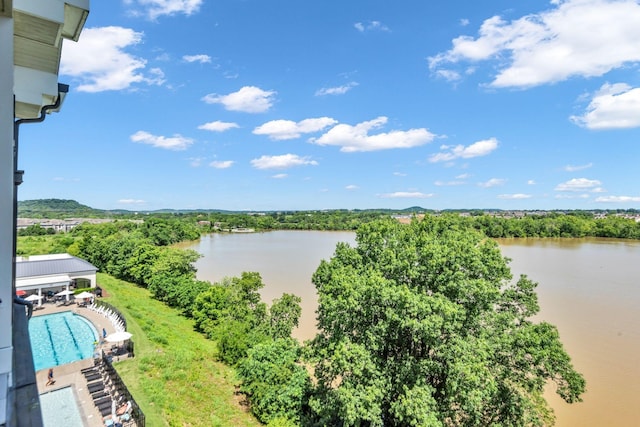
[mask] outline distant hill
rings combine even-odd
[[[107,211],[95,209],[85,205],[81,204],[74,200],[58,199],[40,199],[38,200],[27,200],[18,202],[18,217],[25,218],[38,218],[61,217],[103,217],[109,214]]]
[[[112,210],[105,210],[95,209],[80,203],[74,200],[60,199],[39,199],[37,200],[27,200],[18,202],[18,217],[25,218],[49,218],[72,217],[108,217],[122,215],[131,215],[136,213],[143,214],[174,214],[197,213],[219,213],[236,214],[247,213],[247,211],[235,211],[219,209],[162,209],[147,211],[136,210],[132,211],[122,209]],[[355,209],[356,212],[369,212],[402,213],[406,214],[413,213],[418,213],[433,212],[433,210],[416,206],[404,209]],[[264,211],[267,212],[277,212],[275,211]]]
[[[502,209],[451,209],[437,210],[414,206],[402,209],[377,208],[363,209],[292,210],[245,211],[247,210],[238,211],[218,209],[183,209],[131,210],[120,209],[108,210],[95,209],[73,200],[61,199],[40,199],[32,200],[18,201],[18,218],[39,218],[54,219],[77,218],[113,218],[138,217],[138,215],[167,215],[212,214],[259,214],[307,212],[332,211],[395,215],[399,215],[409,217],[413,215],[444,213],[456,213],[474,216],[490,213],[497,214],[510,212]],[[640,210],[634,209],[616,209],[612,210],[593,210],[589,211],[573,210],[556,210],[542,211],[543,216],[546,212],[554,212],[562,214],[577,214],[581,212],[621,214],[639,214]],[[531,212],[539,214],[540,210],[527,211],[521,212]]]

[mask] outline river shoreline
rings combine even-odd
[[[504,255],[511,259],[510,266],[514,277],[524,274],[539,284],[537,289],[541,310],[537,319],[547,321],[557,326],[562,340],[577,370],[586,376],[587,390],[582,403],[568,405],[553,393],[548,393],[547,398],[557,414],[557,427],[636,426],[638,418],[636,414],[637,398],[640,394],[640,317],[636,314],[640,303],[640,287],[635,285],[640,274],[640,241],[602,238],[510,238],[497,240]],[[295,336],[302,341],[315,335],[315,309],[318,301],[310,278],[322,259],[329,259],[339,241],[355,245],[355,233],[318,231],[272,231],[263,233],[213,234],[180,246],[198,251],[204,255],[196,264],[199,279],[215,282],[226,276],[238,276],[243,271],[258,271],[266,285],[260,294],[267,304],[285,292],[301,296],[303,315]]]

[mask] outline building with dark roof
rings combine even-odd
[[[33,293],[40,295],[47,291],[55,291],[68,290],[73,286],[80,288],[96,287],[96,273],[98,269],[89,262],[69,254],[54,254],[52,255],[42,255],[26,257],[17,257],[16,262],[16,293],[24,295]]]

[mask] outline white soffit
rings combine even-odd
[[[16,289],[31,289],[39,287],[46,285],[49,287],[60,286],[68,285],[71,279],[68,275],[56,275],[54,276],[44,276],[32,278],[16,279]]]
[[[53,104],[58,95],[57,82],[63,37],[77,42],[89,12],[89,0],[13,0],[14,36],[14,92],[16,96],[16,118],[33,118],[38,117],[43,106]],[[35,90],[42,90],[39,97],[34,95]],[[33,80],[35,75],[40,80]],[[39,72],[34,75],[33,71]]]

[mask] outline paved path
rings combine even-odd
[[[71,386],[77,400],[83,422],[85,427],[104,427],[104,419],[94,404],[90,394],[86,388],[87,383],[81,369],[88,367],[93,365],[93,358],[80,361],[55,367],[54,368],[54,378],[56,382],[53,386],[46,386],[48,369],[44,369],[36,372],[36,377],[39,394],[66,387]],[[53,304],[45,303],[43,305],[44,309],[38,310],[34,310],[33,316],[37,316],[56,313],[66,311],[72,311],[77,314],[81,315],[92,322],[99,334],[104,327],[109,335],[115,331],[115,330],[109,319],[94,311],[87,308],[81,308],[76,305],[62,306],[59,307]]]

